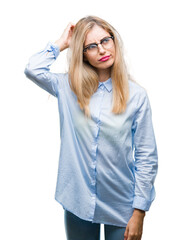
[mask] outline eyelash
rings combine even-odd
[[[97,47],[97,45],[93,44],[89,46],[86,48],[90,49],[94,46],[95,47]],[[102,40],[101,42],[102,44],[105,40],[107,43],[108,39],[109,38],[106,38]]]

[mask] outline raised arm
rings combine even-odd
[[[24,72],[27,77],[40,87],[48,92],[52,95],[56,97],[57,95],[59,73],[54,73],[50,72],[50,67],[57,58],[60,52],[69,47],[70,42],[74,26],[72,23],[69,23],[61,36],[58,40],[53,43],[49,42],[43,50],[36,53],[29,58],[29,61],[25,68]]]

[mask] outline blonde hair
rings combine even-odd
[[[83,54],[83,47],[86,35],[93,26],[97,25],[101,27],[114,37],[115,53],[116,51],[114,63],[111,68],[111,76],[113,89],[112,108],[112,113],[119,114],[125,111],[127,106],[127,102],[129,98],[129,85],[128,80],[130,79],[134,81],[131,77],[127,70],[127,69],[123,54],[123,43],[121,38],[119,34],[109,23],[102,19],[98,17],[94,16],[86,16],[78,21],[75,26],[73,32],[70,45],[68,51],[68,64],[69,68],[68,71],[69,81],[70,87],[77,97],[77,100],[80,107],[84,112],[86,117],[90,117],[90,113],[89,104],[91,96],[96,92],[99,84],[99,80],[98,75],[95,69],[88,62],[84,61]]]

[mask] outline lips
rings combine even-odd
[[[110,57],[110,55],[106,56],[105,56],[98,60],[101,61],[105,61],[109,59]]]

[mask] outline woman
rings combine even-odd
[[[155,197],[154,181],[157,173],[158,165],[157,149],[152,122],[152,114],[149,100],[146,90],[130,78],[123,56],[122,41],[118,33],[111,25],[101,18],[93,16],[88,16],[79,20],[76,25],[69,23],[60,38],[53,43],[49,42],[43,50],[33,55],[29,60],[24,72],[29,79],[58,99],[58,103],[60,119],[60,132],[61,142],[55,199],[63,206],[66,235],[68,240],[96,240],[100,239],[100,223],[104,224],[105,240],[141,240],[142,234],[144,217]],[[68,48],[69,71],[65,73],[50,73],[50,66],[57,58],[60,52]]]

